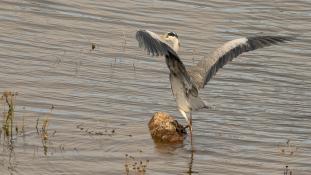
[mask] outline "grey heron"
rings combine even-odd
[[[225,43],[211,52],[196,64],[186,68],[177,53],[179,49],[180,44],[178,36],[175,32],[169,32],[162,35],[158,35],[155,33],[148,30],[138,30],[136,34],[136,38],[139,44],[139,47],[143,47],[147,51],[149,55],[156,56],[165,56],[167,66],[170,72],[169,77],[171,85],[172,93],[175,97],[178,109],[187,122],[190,132],[191,146],[192,144],[192,111],[196,111],[203,108],[208,108],[207,103],[200,98],[198,93],[216,73],[217,71],[234,58],[243,53],[264,47],[289,41],[293,38],[285,36],[260,36],[246,37],[232,40]]]

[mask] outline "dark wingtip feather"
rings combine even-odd
[[[258,42],[260,42],[265,45],[268,45],[269,43],[274,44],[282,43],[294,40],[296,39],[296,37],[290,36],[255,36],[251,37],[247,37],[248,41],[248,42],[252,42],[252,43],[260,41]]]
[[[146,50],[148,55],[155,56],[162,56],[167,53],[167,51],[171,48],[164,43],[163,43],[157,39],[152,37],[151,34],[146,30],[137,30],[136,34],[136,38],[138,42],[140,48],[144,48],[144,50]]]
[[[141,41],[143,40],[142,36],[143,38],[142,34],[142,30],[138,30],[136,33],[136,39],[138,42],[138,44],[140,48],[144,47],[144,43]]]

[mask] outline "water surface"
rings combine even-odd
[[[0,174],[126,174],[126,154],[135,157],[135,161],[128,159],[131,168],[131,163],[148,160],[146,174],[189,174],[190,167],[193,174],[246,174],[282,174],[287,164],[294,174],[307,175],[311,174],[311,64],[310,56],[311,16],[311,2],[302,0],[298,1],[277,0],[273,1],[196,1],[163,1],[159,0],[147,1],[113,1],[3,0],[0,4],[0,92],[7,90],[17,92],[15,114],[18,125],[25,119],[25,134],[14,138],[13,150],[1,137],[0,166]],[[159,111],[164,111],[177,116],[180,122],[185,122],[176,109],[174,98],[171,94],[167,68],[163,58],[152,58],[140,49],[134,37],[136,31],[141,28],[160,33],[171,31],[177,32],[181,40],[182,48],[180,54],[185,64],[190,65],[204,57],[214,48],[231,39],[254,35],[283,35],[298,36],[298,40],[289,43],[262,49],[244,54],[223,68],[199,95],[212,106],[214,110],[195,112],[193,116],[195,153],[191,159],[191,149],[188,139],[183,145],[171,146],[155,145],[149,135],[147,124],[153,113]],[[45,149],[42,141],[35,128],[37,118],[39,118],[39,128],[47,116],[49,120],[48,130],[49,136]],[[93,42],[95,49],[90,49]],[[130,169],[130,175],[135,173]]]

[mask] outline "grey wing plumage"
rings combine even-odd
[[[198,91],[196,87],[190,77],[184,65],[175,51],[168,45],[164,42],[160,40],[162,39],[156,34],[150,31],[146,30],[139,30],[136,34],[136,39],[138,40],[139,44],[140,47],[144,47],[146,51],[147,49],[148,54],[159,56],[163,56],[164,55],[166,59],[166,63],[169,69],[171,74],[177,78],[182,82],[183,87],[181,87],[185,92],[187,94],[191,93],[192,95],[196,96],[198,95]],[[174,95],[175,95],[174,90],[173,88],[172,90]]]
[[[167,55],[169,51],[176,54],[172,48],[164,42],[162,41],[161,40],[160,36],[150,31],[146,30],[138,30],[136,34],[136,38],[139,44],[139,47],[142,47],[146,49],[148,53],[149,54],[153,56],[160,56]]]
[[[166,63],[170,71],[170,76],[179,79],[180,81],[183,85],[184,86],[179,88],[182,88],[185,92],[186,96],[189,96],[190,94],[195,97],[199,96],[198,95],[198,90],[188,73],[184,65],[181,61],[178,56],[170,52],[166,55],[165,54],[166,62]],[[172,90],[175,97],[178,89],[177,88],[172,86]]]
[[[226,43],[212,52],[206,57],[199,61],[197,65],[192,66],[188,71],[193,80],[198,88],[203,88],[211,78],[215,75],[217,71],[230,61],[231,61],[236,57],[244,52],[252,51],[253,50],[264,47],[292,40],[294,38],[282,36],[256,36],[254,37],[242,38],[233,40]]]

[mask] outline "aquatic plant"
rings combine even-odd
[[[289,168],[289,161],[291,160],[298,150],[297,146],[293,145],[290,140],[291,139],[287,139],[286,143],[278,146],[279,151],[281,156],[284,160],[283,161],[285,165],[284,171],[284,175],[291,175],[293,174],[292,169]]]
[[[1,135],[3,131],[4,140],[5,138],[9,138],[9,141],[12,142],[13,135],[14,129],[14,116],[15,102],[15,98],[18,93],[16,93],[9,91],[4,91],[1,97],[1,101],[3,101],[3,110],[4,108],[3,115],[3,121]],[[17,134],[19,130],[17,125],[15,125],[15,130]]]
[[[284,175],[292,175],[292,171],[289,169],[288,165],[286,165],[284,171]]]

